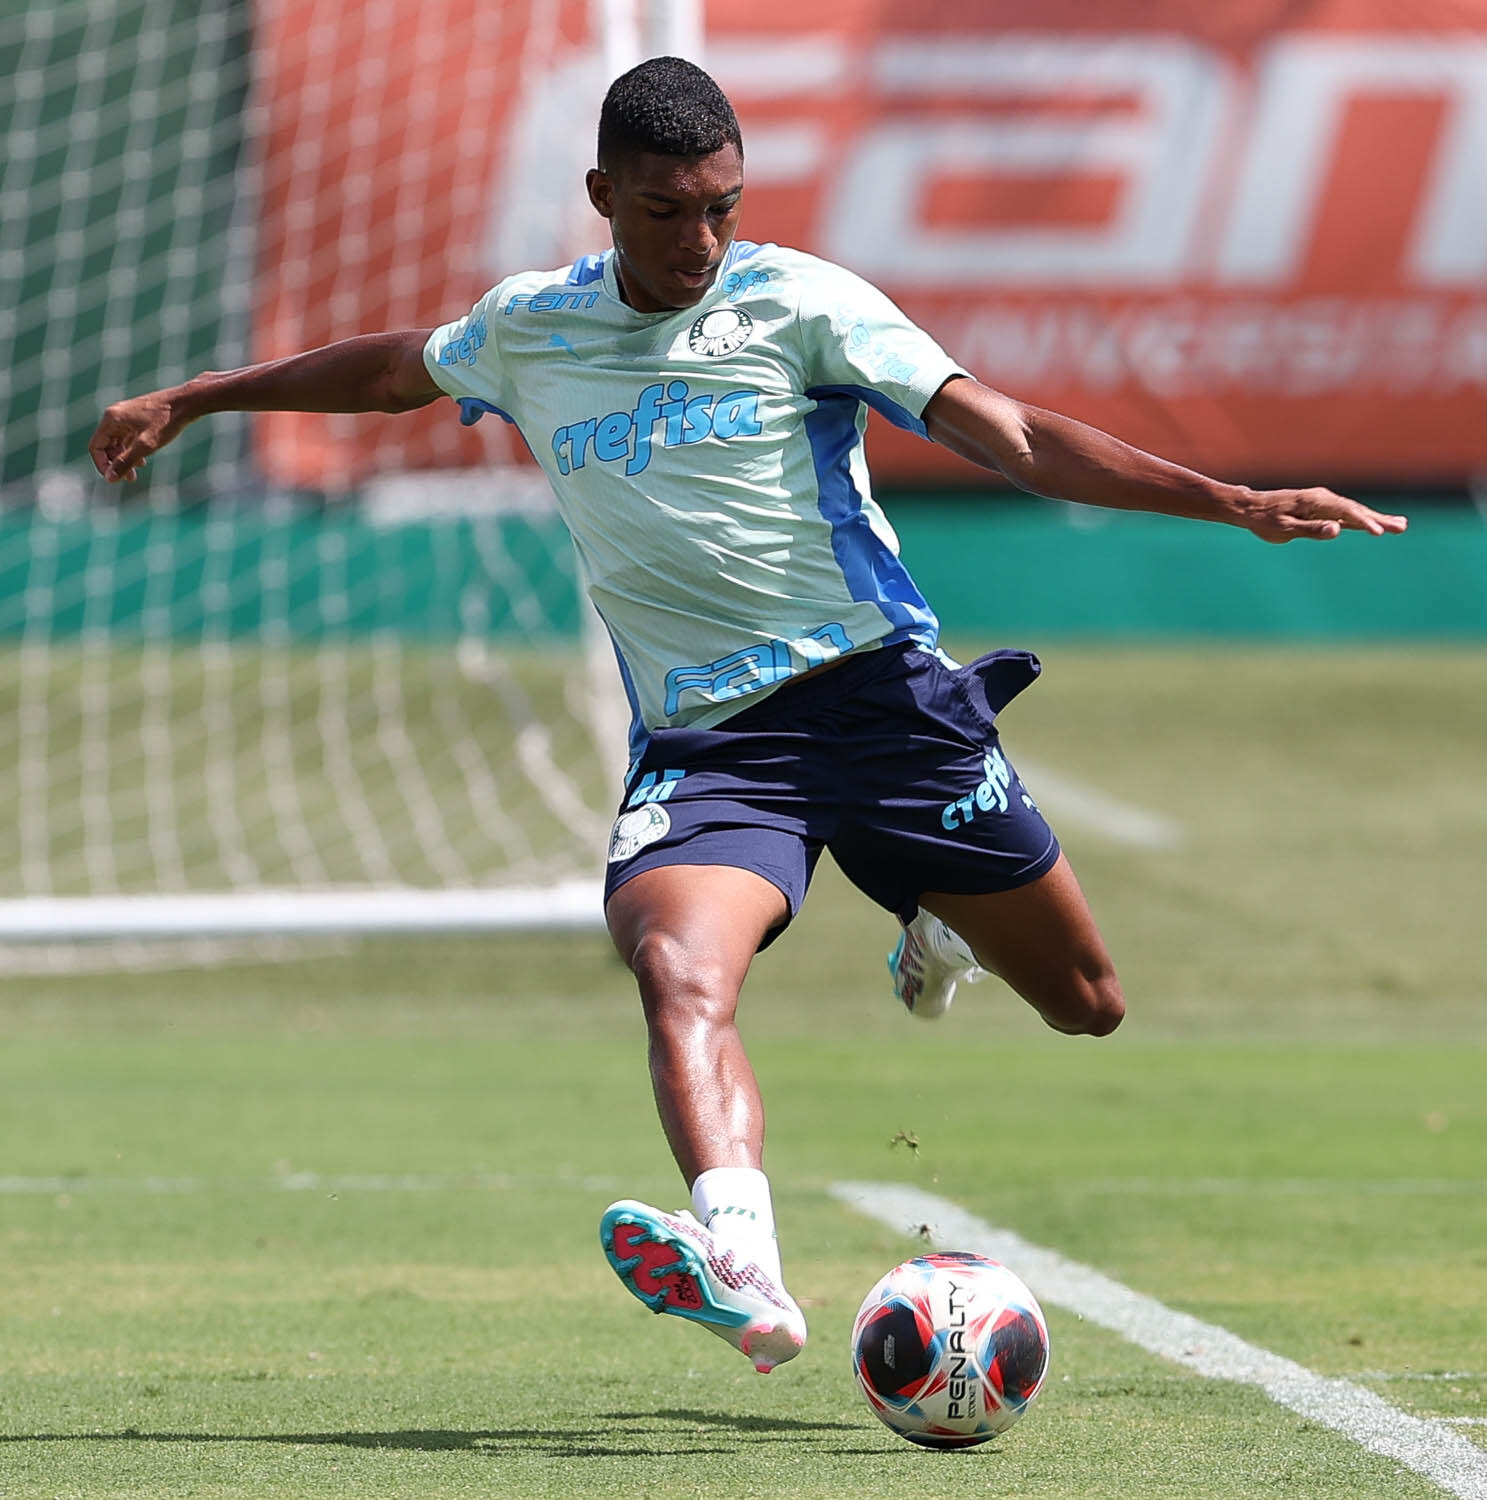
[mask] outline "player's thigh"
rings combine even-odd
[[[969,944],[978,958],[1060,1030],[1104,1032],[1115,1028],[1124,1013],[1124,1003],[1114,965],[1092,913],[1067,858],[1061,853],[1052,868],[1035,880],[1011,889],[982,894],[921,893],[920,904],[948,923]]]
[[[741,977],[754,953],[780,933],[803,903],[823,841],[821,801],[805,767],[776,734],[725,729],[705,731],[665,729],[653,732],[626,785],[608,848],[604,900],[609,925],[619,953],[643,981],[649,966],[664,960],[701,974],[708,955]]]
[[[751,869],[727,865],[662,864],[640,871],[613,891],[606,908],[606,919],[616,948],[639,982],[648,1013],[664,1005],[731,1010],[754,955],[768,936],[790,919],[790,902],[779,886]]]

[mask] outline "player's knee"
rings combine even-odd
[[[1084,984],[1083,1027],[1086,1034],[1099,1037],[1108,1035],[1119,1026],[1125,1014],[1125,999],[1118,979],[1113,970],[1108,970]]]
[[[673,933],[663,930],[644,933],[636,942],[628,960],[639,987],[648,1022],[663,1025],[676,1021],[687,1023],[733,1012],[737,997],[737,986],[720,963]]]
[[[1114,1031],[1125,1015],[1125,1000],[1114,970],[1104,965],[1077,968],[1040,997],[1029,996],[1047,1023],[1055,1029],[1073,1035],[1105,1036]]]

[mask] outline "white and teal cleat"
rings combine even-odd
[[[800,1309],[783,1287],[752,1261],[742,1260],[733,1249],[725,1247],[688,1212],[666,1213],[631,1199],[612,1204],[601,1216],[600,1244],[621,1282],[656,1314],[667,1313],[698,1322],[736,1347],[764,1374],[798,1354],[806,1342],[806,1324]]]
[[[988,972],[977,965],[968,945],[939,918],[920,908],[914,919],[902,929],[899,940],[887,960],[894,993],[911,1014],[922,1019],[937,1019],[949,1009],[959,983],[976,983]]]

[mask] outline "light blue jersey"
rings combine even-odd
[[[934,648],[938,623],[898,557],[897,538],[871,495],[862,439],[869,406],[923,436],[923,408],[949,377],[966,373],[874,287],[838,266],[792,249],[736,241],[707,296],[693,309],[641,314],[621,300],[611,251],[558,271],[518,273],[489,291],[466,316],[434,331],[425,349],[425,363],[441,388],[460,401],[466,423],[491,411],[515,423],[546,472],[576,546],[584,586],[613,638],[634,718],[632,751],[658,726],[713,726],[797,673],[848,652],[908,639]]]

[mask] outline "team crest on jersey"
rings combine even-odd
[[[753,330],[753,319],[741,308],[726,306],[716,308],[700,316],[691,326],[688,338],[689,346],[694,353],[714,357],[726,356],[741,347],[749,338]]]
[[[671,828],[670,815],[664,807],[651,803],[634,810],[623,813],[614,824],[608,854],[608,862],[615,863],[630,859],[642,849],[662,838]]]

